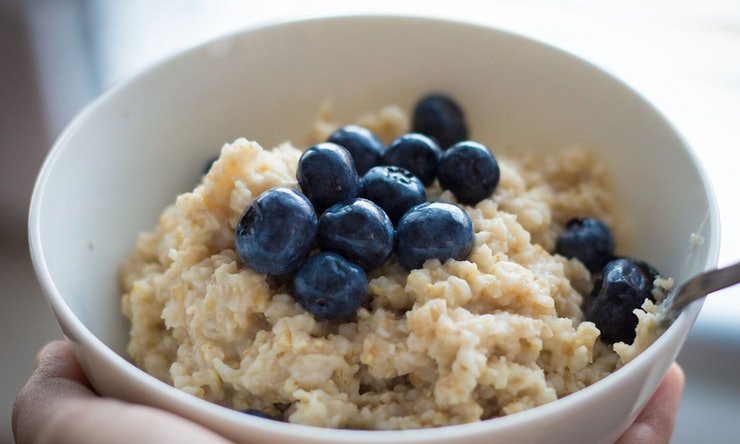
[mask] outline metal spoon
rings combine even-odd
[[[670,291],[661,305],[658,315],[659,327],[663,329],[667,328],[678,316],[683,309],[688,305],[693,302],[704,297],[709,294],[721,289],[740,283],[740,262],[724,267],[711,270],[698,274],[685,282],[675,289]]]

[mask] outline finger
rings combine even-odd
[[[36,368],[17,398],[13,408],[12,427],[17,444],[36,443],[128,443],[207,442],[220,443],[227,442],[222,437],[180,417],[152,408],[129,404],[116,400],[98,397],[92,390],[68,343],[63,341],[56,341],[47,345],[39,352]]]
[[[36,366],[33,373],[18,395],[13,406],[12,421],[12,428],[17,442],[35,442],[36,435],[43,429],[45,421],[49,413],[58,408],[57,403],[64,400],[92,398],[95,396],[87,383],[83,373],[72,353],[70,345],[64,341],[55,341],[48,344],[40,350],[36,357]]]
[[[685,382],[685,376],[680,366],[674,363],[670,368],[654,394],[625,434],[619,439],[618,444],[665,444],[669,443],[672,435]]]
[[[35,368],[32,378],[39,379],[67,380],[87,389],[83,391],[85,394],[94,395],[85,375],[75,357],[70,343],[63,340],[57,340],[49,343],[40,349],[36,357]]]

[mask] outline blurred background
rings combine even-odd
[[[0,0],[0,221],[0,404],[0,443],[13,443],[10,422],[13,399],[31,372],[36,351],[44,342],[61,336],[35,278],[28,252],[26,220],[34,179],[47,151],[75,114],[106,89],[174,53],[234,30],[281,20],[328,14],[355,13],[412,13],[484,23],[541,40],[581,56],[618,76],[651,101],[680,131],[710,173],[720,208],[722,230],[721,265],[740,260],[740,207],[737,196],[740,164],[740,4],[735,0],[455,0],[453,9],[448,2],[405,1],[273,0],[269,2],[245,0]],[[716,293],[708,299],[679,360],[687,372],[687,382],[673,443],[738,443],[740,427],[740,286]]]

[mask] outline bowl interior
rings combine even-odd
[[[179,55],[108,91],[76,118],[55,144],[39,176],[31,208],[30,235],[34,264],[48,298],[68,335],[85,335],[87,330],[121,356],[125,356],[128,328],[121,314],[118,266],[134,245],[139,232],[153,228],[162,209],[179,193],[192,189],[208,159],[212,158],[223,144],[243,135],[268,147],[288,139],[302,146],[322,102],[331,99],[338,119],[346,121],[390,103],[409,109],[418,96],[430,91],[447,91],[464,105],[473,137],[496,149],[555,150],[576,142],[594,149],[610,166],[625,210],[633,220],[633,237],[621,249],[651,262],[679,282],[716,263],[719,240],[716,210],[709,184],[697,162],[678,135],[651,106],[611,76],[578,59],[540,43],[487,28],[444,21],[395,17],[351,17],[304,21],[261,28],[229,36]],[[691,234],[701,235],[704,243],[691,243]]]

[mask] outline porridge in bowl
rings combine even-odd
[[[224,406],[285,421],[325,427],[364,429],[404,429],[468,423],[523,411],[571,394],[605,377],[635,357],[655,339],[655,303],[672,283],[643,262],[615,255],[611,244],[596,260],[578,254],[578,243],[603,229],[618,247],[626,226],[609,185],[609,170],[585,148],[571,147],[543,156],[494,152],[498,176],[493,190],[480,199],[461,198],[464,192],[442,180],[425,179],[425,200],[457,208],[472,225],[471,244],[462,256],[430,256],[412,265],[395,249],[376,264],[354,267],[365,277],[357,307],[333,317],[315,311],[299,292],[300,265],[274,273],[249,267],[238,243],[249,207],[272,190],[307,191],[297,176],[305,151],[287,142],[267,150],[254,141],[239,139],[227,145],[193,191],[181,195],[163,213],[154,231],[142,234],[132,254],[122,266],[123,312],[130,321],[129,355],[135,364],[150,374],[186,392]],[[418,119],[393,105],[355,121],[386,145],[419,128]],[[611,328],[603,322],[611,317],[614,302],[603,303],[626,280],[641,290],[626,302],[627,324]],[[330,140],[343,128],[323,111],[311,134],[312,147]],[[286,237],[295,225],[271,220],[266,222],[274,236]],[[575,233],[575,258],[568,254],[568,233]],[[318,221],[333,210],[325,205],[315,208]],[[390,222],[398,234],[406,222],[402,216]],[[315,258],[320,255],[314,242],[305,242]],[[348,150],[357,164],[357,151]],[[311,271],[309,279],[324,271]]]

